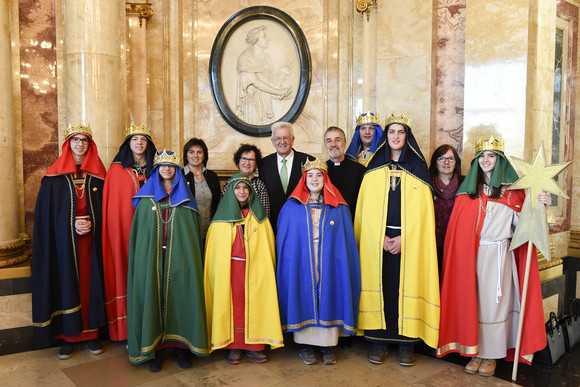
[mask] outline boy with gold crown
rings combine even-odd
[[[355,213],[354,228],[361,260],[361,279],[362,287],[359,317],[359,329],[364,330],[364,339],[374,344],[368,359],[372,364],[382,364],[386,359],[389,342],[399,346],[399,365],[412,367],[415,363],[414,345],[422,340],[434,349],[438,341],[439,315],[439,286],[435,234],[434,209],[430,175],[424,158],[411,131],[411,119],[402,114],[396,116],[392,113],[386,122],[382,142],[369,164],[362,183]]]
[[[277,273],[278,293],[282,325],[284,332],[293,332],[294,341],[302,345],[299,354],[305,364],[317,364],[317,358],[313,347],[321,348],[323,364],[330,365],[337,363],[332,347],[337,345],[339,336],[347,336],[356,334],[360,293],[360,263],[349,210],[341,194],[331,182],[328,176],[326,163],[317,159],[304,163],[302,178],[280,212],[276,242],[277,256],[279,261]]]
[[[361,113],[356,122],[357,125],[351,142],[346,152],[346,157],[361,164],[366,167],[372,158],[376,150],[380,144],[380,140],[383,133],[382,127],[380,126],[378,114],[371,112]]]
[[[102,344],[98,340],[98,329],[106,324],[102,284],[101,223],[101,208],[105,168],[98,155],[90,127],[83,125],[70,125],[65,132],[66,137],[62,147],[62,155],[50,166],[42,180],[35,209],[32,267],[32,282],[33,325],[36,345],[41,348],[52,345],[55,339],[62,339],[63,343],[57,357],[62,360],[68,359],[73,355],[74,343],[83,342],[90,353],[95,355],[103,352]]]
[[[134,213],[131,199],[144,184],[151,173],[156,149],[151,139],[151,130],[143,125],[139,126],[132,124],[126,131],[126,137],[110,167],[105,180],[103,200],[103,263],[105,287],[105,302],[107,314],[109,336],[111,340],[118,341],[127,340],[126,309],[128,248],[130,231]]]
[[[497,359],[513,360],[515,349],[520,307],[520,298],[527,252],[527,244],[509,252],[510,241],[524,201],[524,190],[506,190],[519,177],[505,156],[503,139],[498,140],[491,136],[488,141],[478,140],[469,172],[458,191],[445,238],[441,296],[441,327],[437,356],[441,357],[453,351],[472,358],[465,368],[465,372],[486,377],[494,375]],[[534,247],[531,260],[528,294],[519,361],[530,363],[534,353],[546,346],[541,290],[537,259]],[[544,193],[539,196],[540,202],[550,205],[551,195]]]
[[[130,235],[127,288],[127,325],[129,360],[133,365],[149,361],[149,371],[156,372],[161,371],[166,347],[173,347],[172,357],[181,368],[191,368],[190,352],[203,356],[209,355],[208,347],[202,276],[200,217],[195,201],[183,174],[178,156],[173,152],[164,150],[156,156],[150,178],[133,198],[135,213]]]

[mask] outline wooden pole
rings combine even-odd
[[[522,290],[522,297],[520,314],[519,319],[514,360],[512,375],[512,382],[516,381],[518,367],[521,347],[521,339],[523,327],[523,323],[526,303],[527,297],[527,291],[528,287],[530,266],[531,258],[531,254],[533,246],[531,241],[528,241],[528,249],[527,253],[526,262],[524,282]]]

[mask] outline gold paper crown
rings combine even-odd
[[[326,171],[324,172],[328,172],[327,168],[327,164],[323,161],[322,161],[317,158],[316,158],[312,161],[308,160],[303,164],[302,169],[302,173],[303,173],[308,170],[313,169],[320,169]]]
[[[143,135],[149,137],[150,140],[152,136],[151,133],[151,129],[147,128],[144,124],[139,125],[141,126],[136,126],[135,124],[131,124],[131,126],[126,128],[126,138],[133,135]]]
[[[500,140],[495,139],[491,134],[489,139],[490,140],[488,140],[484,142],[481,138],[476,142],[475,153],[477,154],[478,152],[487,150],[504,152],[504,143],[503,138],[500,138]]]
[[[75,126],[71,123],[68,127],[64,132],[64,134],[65,138],[73,134],[84,134],[89,136],[92,137],[92,132],[90,126],[81,124]]]
[[[367,113],[362,113],[358,118],[356,122],[357,127],[358,126],[366,124],[380,124],[378,114],[376,114],[372,112],[365,112]]]
[[[385,123],[385,128],[389,125],[395,123],[403,124],[411,128],[412,120],[410,117],[408,118],[402,113],[396,117],[393,112],[387,119]]]
[[[176,153],[174,152],[168,151],[167,152],[165,148],[162,152],[157,152],[159,153],[155,155],[154,160],[154,166],[161,164],[166,165],[173,165],[179,167],[181,167],[181,163],[180,159]]]

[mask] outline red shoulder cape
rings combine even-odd
[[[131,226],[134,214],[134,210],[131,199],[139,189],[139,183],[131,167],[123,168],[121,164],[113,163],[110,168],[105,179],[103,202],[103,262],[105,286],[105,301],[109,333],[111,340],[119,341],[127,339],[126,315],[127,275],[129,241]]]
[[[445,238],[441,294],[440,334],[437,356],[441,357],[452,352],[457,352],[465,356],[476,356],[478,352],[478,322],[476,284],[476,261],[486,205],[489,200],[486,196],[479,199],[472,199],[467,195],[459,195],[456,199]],[[542,299],[536,251],[534,246],[532,250],[527,303],[525,311],[520,354],[520,362],[530,363],[529,357],[546,346]],[[521,294],[523,288],[527,250],[527,243],[514,250]],[[523,191],[507,191],[500,200],[495,200],[519,212],[523,203],[524,197]],[[508,349],[508,355],[505,360],[513,361],[515,348]]]

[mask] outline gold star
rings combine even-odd
[[[534,200],[531,200],[532,209],[535,209],[538,202],[537,198],[542,191],[546,191],[563,197],[567,199],[569,198],[556,183],[553,179],[558,174],[570,164],[570,162],[546,166],[542,143],[535,155],[531,164],[523,160],[513,157],[512,158],[517,167],[519,168],[523,175],[520,179],[515,182],[509,189],[521,189],[528,188],[527,194]]]
[[[517,226],[512,237],[512,241],[510,245],[511,251],[529,241],[534,244],[539,251],[543,254],[548,261],[550,260],[550,253],[547,240],[548,234],[548,229],[546,219],[546,210],[544,205],[537,206],[539,195],[543,190],[567,198],[569,198],[552,179],[571,163],[556,164],[546,167],[542,145],[541,144],[531,164],[516,158],[512,158],[514,162],[524,175],[508,188],[511,190],[527,188],[526,196]]]

